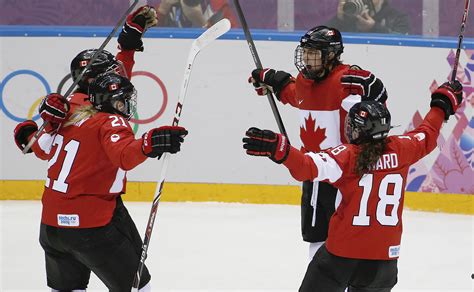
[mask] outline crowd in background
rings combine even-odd
[[[315,25],[327,25],[335,27],[344,32],[379,33],[442,36],[457,36],[459,32],[459,25],[464,6],[464,0],[442,0],[430,2],[419,0],[292,0],[293,11],[279,10],[278,0],[240,1],[240,2],[250,28],[280,30],[282,14],[292,13],[283,18],[291,20],[291,29],[304,31]],[[104,0],[100,1],[88,0],[78,1],[44,0],[25,0],[21,1],[1,0],[0,25],[81,25],[110,26],[116,23],[116,16],[123,12],[131,1]],[[155,6],[159,13],[159,27],[208,27],[225,16],[231,21],[232,27],[237,28],[240,24],[236,16],[233,0],[148,0],[148,4]],[[474,18],[469,18],[467,24],[468,28],[474,26]],[[474,31],[466,31],[466,37],[474,37]],[[78,13],[85,10],[88,13]]]
[[[408,15],[391,6],[388,0],[338,0],[337,6],[336,15],[327,22],[329,26],[337,28],[342,31],[351,32],[376,33],[386,33],[409,34],[410,30]],[[190,27],[209,27],[217,21],[225,17],[231,21],[233,27],[237,27],[238,25],[231,3],[227,0],[163,0],[157,5],[159,16],[159,26]]]

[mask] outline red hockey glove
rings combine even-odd
[[[153,129],[143,134],[142,139],[142,150],[145,155],[149,157],[155,158],[160,156],[166,152],[173,154],[179,152],[181,144],[184,140],[184,137],[189,133],[184,127],[174,126],[163,126],[158,128]]]
[[[247,129],[246,135],[243,139],[243,147],[248,155],[257,156],[264,156],[268,157],[273,161],[280,164],[284,162],[287,158],[289,153],[290,147],[288,140],[284,135],[275,133],[269,130],[262,130],[254,127]]]
[[[39,113],[42,119],[50,124],[54,127],[56,125],[62,124],[64,121],[70,108],[70,105],[66,98],[61,95],[57,93],[51,93],[46,96],[41,102],[39,108]]]
[[[15,127],[14,132],[14,136],[15,142],[18,147],[22,152],[24,148],[25,148],[29,141],[32,135],[38,130],[38,126],[37,125],[34,121],[30,120],[26,120],[26,121],[20,123]],[[30,148],[27,153],[31,153],[32,152],[31,148]]]
[[[286,85],[292,81],[291,75],[289,73],[282,71],[276,71],[273,69],[267,69],[257,69],[253,70],[250,78],[249,76],[248,82],[253,84],[258,95],[267,95],[268,91],[274,92],[278,100],[280,100],[279,94],[283,89]]]
[[[144,32],[149,28],[158,24],[157,13],[154,7],[147,5],[145,5],[136,10],[135,12],[129,15],[118,38],[118,42],[121,49],[128,50],[143,51],[144,49],[142,39]]]
[[[431,98],[430,107],[437,107],[442,109],[445,113],[445,121],[447,121],[451,115],[454,115],[457,110],[462,103],[463,95],[463,86],[459,81],[455,80],[453,83],[445,82],[432,93]]]
[[[341,78],[341,82],[343,89],[346,94],[359,95],[362,97],[362,101],[373,100],[383,103],[387,100],[387,92],[385,88],[383,83],[370,72],[365,70],[360,69],[360,67],[356,66],[352,66]]]

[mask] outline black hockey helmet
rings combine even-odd
[[[114,71],[120,74],[121,65],[109,51],[103,50],[99,54],[92,64],[84,74],[78,84],[79,91],[86,93],[87,91],[90,80],[94,78],[98,75],[108,71]],[[95,53],[96,53],[97,49],[88,49],[79,53],[72,61],[70,66],[72,79],[75,81],[79,76],[83,68],[87,66]]]
[[[98,111],[121,115],[129,119],[133,116],[136,111],[136,90],[130,81],[126,78],[115,73],[107,72],[97,76],[95,80],[89,85],[89,98],[91,103]]]
[[[322,80],[330,73],[328,66],[340,63],[340,56],[343,52],[343,43],[340,31],[334,28],[323,26],[318,26],[311,29],[302,36],[300,42],[295,51],[294,63],[300,73],[301,72],[305,78],[312,79],[317,81]],[[304,56],[304,49],[313,49],[321,51],[321,59],[324,72],[319,70],[318,71],[312,70],[311,66],[305,63]],[[330,53],[334,53],[333,59],[329,59]]]
[[[391,117],[390,113],[384,104],[376,101],[361,101],[363,102],[356,103],[350,110],[346,117],[345,124],[345,134],[347,139],[353,144],[359,144],[373,141],[382,140],[386,138],[391,127]]]

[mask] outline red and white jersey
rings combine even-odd
[[[76,92],[72,94],[66,99],[69,101],[71,108],[69,112],[73,112],[75,108],[86,105],[90,105],[89,98],[87,94],[79,92]]]
[[[115,206],[115,197],[125,192],[126,172],[142,162],[147,158],[141,151],[141,140],[135,140],[133,132],[128,122],[122,116],[105,113],[97,113],[92,117],[74,125],[60,128],[56,135],[44,132],[32,146],[32,150],[39,159],[48,160],[48,174],[42,199],[43,206],[42,217],[42,223],[58,227],[88,228],[106,225],[111,220]],[[121,50],[115,58],[122,63],[126,74],[130,79],[134,63],[134,50]],[[90,104],[86,93],[76,92],[67,97],[71,107],[67,119],[74,113],[77,108]]]
[[[304,155],[293,147],[285,164],[296,179],[303,180],[326,181],[338,188],[342,195],[342,200],[336,211],[331,218],[326,246],[329,252],[338,256],[350,258],[382,260],[398,258],[399,254],[402,230],[402,213],[406,180],[409,166],[430,153],[436,146],[436,142],[445,114],[438,108],[432,108],[419,127],[404,135],[388,137],[386,149],[383,154],[370,172],[361,176],[356,174],[355,169],[358,154],[360,150],[359,145],[343,144],[319,153],[308,153]]]
[[[43,131],[43,132],[36,142],[32,146],[32,150],[38,158],[43,160],[47,160],[51,159],[54,153],[50,150],[52,149],[55,135]],[[67,121],[77,108],[86,105],[91,105],[86,94],[79,92],[75,92],[66,98],[69,102],[71,107],[66,119]]]
[[[49,160],[52,155],[51,149],[54,136],[44,132],[37,141],[32,147],[32,150],[35,152],[36,156],[43,160]],[[135,63],[134,58],[135,50],[121,50],[117,53],[116,58],[123,66],[125,73],[129,79],[131,79],[132,71]],[[87,94],[80,92],[76,91],[67,97],[71,107],[68,116],[66,120],[70,117],[75,110],[81,106],[90,105],[89,98]],[[50,149],[47,151],[45,150]]]
[[[126,172],[141,163],[147,158],[142,152],[141,147],[142,143],[141,139],[135,140],[133,132],[127,120],[118,115],[100,112],[73,125],[61,128],[56,135],[43,134],[35,145],[34,153],[38,156],[41,152],[49,156],[48,169],[48,174],[42,199],[43,206],[42,223],[53,226],[62,227],[88,228],[106,225],[111,220],[115,204],[115,197],[125,192]],[[48,139],[49,143],[41,144],[42,139]]]
[[[344,136],[344,120],[351,107],[356,103],[361,101],[360,95],[347,95],[343,90],[340,80],[343,74],[349,69],[349,65],[342,64],[336,66],[329,74],[326,79],[319,82],[304,78],[300,72],[298,75],[295,82],[291,82],[284,88],[280,94],[280,101],[284,104],[288,103],[300,110],[300,137],[303,151],[312,152],[318,152],[325,149],[336,146],[342,143],[347,143]]]
[[[134,58],[135,50],[121,50],[116,54],[116,59],[122,64],[126,74],[128,79],[131,80],[132,74],[132,70],[134,66],[135,63]]]

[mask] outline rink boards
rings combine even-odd
[[[198,55],[194,65],[180,123],[190,131],[181,153],[172,157],[163,196],[163,201],[208,201],[295,204],[299,202],[299,184],[293,180],[285,168],[270,161],[246,156],[242,148],[241,139],[246,129],[253,126],[278,130],[267,100],[256,96],[246,79],[255,65],[241,31],[233,31],[220,40],[216,41]],[[46,94],[57,90],[62,82],[62,93],[71,83],[67,77],[70,59],[83,49],[98,47],[108,32],[107,28],[22,28],[15,29],[0,27],[1,42],[0,85],[0,125],[4,139],[1,147],[0,199],[40,199],[47,163],[36,159],[31,155],[24,156],[18,150],[12,139],[12,130],[19,121],[30,118],[38,121],[37,108],[39,100]],[[343,61],[369,69],[385,82],[389,95],[388,105],[392,113],[392,125],[401,125],[392,130],[391,134],[401,134],[417,121],[418,114],[422,116],[428,111],[430,87],[445,81],[450,74],[455,39],[426,39],[413,37],[397,38],[384,36],[344,35],[345,45]],[[444,150],[437,149],[412,170],[409,178],[411,191],[407,193],[406,206],[415,209],[457,213],[474,214],[472,167],[466,170],[465,163],[472,165],[472,146],[461,144],[464,136],[472,136],[472,105],[468,104],[457,118],[444,125],[439,143]],[[138,91],[138,114],[132,124],[137,137],[150,128],[171,123],[190,45],[201,30],[156,30],[149,31],[145,40],[145,52],[136,54],[136,63],[132,80]],[[281,69],[296,76],[297,72],[293,64],[293,53],[301,33],[273,34],[256,30],[256,46],[264,66]],[[128,174],[129,184],[126,198],[130,200],[151,200],[161,167],[160,161],[148,160]],[[472,94],[471,71],[473,41],[468,39],[461,54],[459,78],[463,81],[466,94]],[[293,145],[299,146],[299,117],[297,111],[289,107],[277,104]],[[456,165],[449,162],[450,157],[462,155],[459,175],[440,177],[434,166],[442,162],[455,170]],[[116,40],[112,39],[106,50],[116,53]]]

